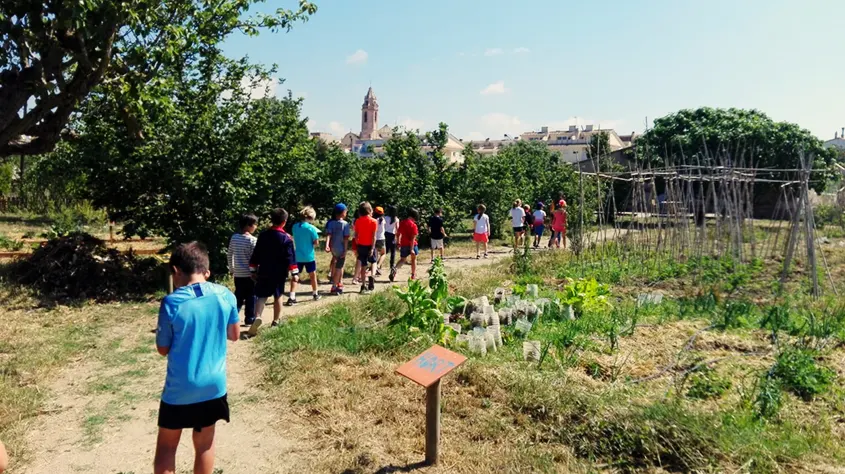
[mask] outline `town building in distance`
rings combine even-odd
[[[463,150],[469,144],[481,156],[496,154],[500,149],[518,141],[539,141],[546,145],[549,149],[560,153],[564,163],[580,163],[588,160],[587,156],[591,137],[602,132],[607,133],[610,147],[609,153],[616,152],[631,146],[636,137],[635,132],[625,135],[619,135],[614,129],[602,129],[589,124],[582,127],[572,125],[566,130],[549,130],[549,127],[543,127],[538,131],[530,131],[513,138],[506,135],[503,139],[492,139],[469,141],[462,140],[450,134],[444,151],[450,162],[460,163],[464,161]],[[339,139],[327,133],[317,132],[311,133],[312,137],[330,143],[336,143],[343,149],[364,158],[371,157],[383,153],[384,143],[392,137],[395,132],[390,126],[378,127],[379,107],[378,100],[371,86],[365,95],[361,110],[361,126],[360,133],[349,132]],[[431,152],[431,147],[423,146],[424,151]]]

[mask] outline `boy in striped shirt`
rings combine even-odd
[[[245,325],[251,325],[255,318],[255,283],[252,277],[249,263],[256,245],[257,239],[253,234],[257,227],[257,217],[252,214],[244,214],[239,221],[240,232],[233,234],[229,242],[227,258],[229,272],[234,276],[235,290],[235,295],[237,302],[237,308],[239,312],[241,307],[245,307]]]

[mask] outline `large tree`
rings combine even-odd
[[[715,165],[729,161],[735,164],[743,164],[747,167],[785,169],[801,168],[800,157],[802,153],[811,160],[815,169],[829,169],[835,158],[835,152],[822,148],[823,143],[807,130],[789,122],[775,122],[763,113],[756,110],[706,108],[686,109],[655,120],[653,128],[644,133],[637,141],[637,152],[639,160],[650,159],[653,166],[662,167],[666,164],[679,164],[684,161],[689,164]],[[825,178],[814,175],[814,184],[818,190],[824,186]]]
[[[144,136],[137,117],[153,104],[167,100],[169,84],[185,67],[218,53],[221,42],[235,30],[254,35],[261,29],[289,29],[296,21],[306,19],[316,11],[316,5],[305,0],[300,0],[298,10],[279,9],[272,15],[243,16],[250,6],[264,0],[218,0],[214,2],[187,0],[5,0],[0,6],[0,156],[41,154],[53,149],[80,103],[97,87],[114,98],[119,105],[115,111],[127,125],[134,139]]]

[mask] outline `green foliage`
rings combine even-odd
[[[444,315],[438,308],[438,301],[432,299],[432,292],[428,289],[418,280],[410,280],[408,284],[408,290],[404,291],[398,287],[393,290],[396,294],[407,306],[406,312],[392,321],[389,325],[400,327],[407,331],[420,332],[432,336],[435,341],[443,344],[450,329],[444,323]]]
[[[448,283],[443,262],[441,258],[437,257],[434,262],[428,270],[429,278],[429,287],[431,290],[431,298],[438,303],[444,301],[448,296]]]
[[[691,398],[703,399],[721,398],[732,386],[730,379],[720,376],[716,371],[709,367],[705,366],[700,369],[693,372],[689,378],[689,387],[687,391],[687,396]]]
[[[837,205],[832,205],[820,204],[813,207],[813,212],[814,222],[817,228],[823,228],[829,225],[833,225],[841,228],[845,228],[845,212],[843,212],[843,208]]]
[[[573,167],[563,162],[559,154],[550,150],[542,143],[521,141],[500,149],[496,155],[480,156],[468,145],[464,152],[465,180],[461,184],[460,201],[466,215],[473,215],[477,204],[485,204],[490,217],[492,236],[501,237],[513,201],[519,198],[528,203],[556,201],[562,197],[568,197],[569,232],[576,232],[578,224],[574,222],[581,211],[576,196],[580,195],[578,174]],[[587,217],[595,212],[596,181],[586,175],[583,180],[585,197],[584,212]]]
[[[15,169],[13,163],[0,163],[0,196],[7,196],[11,193],[12,189],[12,184],[14,177],[14,173]]]
[[[0,249],[11,251],[17,251],[21,250],[24,246],[24,242],[12,239],[4,235],[0,235]]]
[[[201,68],[213,73],[215,59],[222,57],[222,42],[234,32],[256,35],[261,30],[289,30],[295,22],[306,20],[317,11],[315,4],[301,0],[297,10],[276,9],[274,13],[249,16],[247,12],[258,0],[223,0],[212,2],[185,0],[151,1],[147,0],[48,2],[22,0],[0,4],[0,30],[4,39],[4,47],[0,49],[0,69],[6,72],[0,78],[0,90],[13,91],[0,98],[0,156],[43,153],[51,151],[80,103],[93,92],[110,96],[119,103],[115,111],[137,140],[153,132],[142,124],[145,114],[155,113],[172,98],[172,81],[186,69]],[[17,115],[30,101],[22,120]],[[33,140],[19,141],[21,135],[31,136]]]
[[[402,328],[378,324],[379,318],[374,325],[361,319],[360,314],[370,314],[365,311],[364,302],[357,302],[350,305],[332,305],[325,315],[319,317],[295,318],[275,330],[261,333],[261,348],[266,360],[273,362],[285,357],[279,357],[300,350],[342,351],[350,354],[373,353],[389,353],[406,343],[407,337]],[[401,302],[394,298],[375,293],[370,299],[369,307],[374,309],[381,308],[388,312],[399,311]]]
[[[803,349],[790,348],[780,352],[770,374],[780,380],[783,388],[793,393],[797,396],[807,401],[827,391],[835,378],[835,374],[831,369],[817,364],[811,352]]]
[[[809,131],[791,123],[774,121],[758,110],[726,109],[704,107],[695,110],[685,109],[655,120],[654,126],[636,141],[639,159],[650,159],[655,166],[664,167],[667,159],[671,163],[683,155],[687,160],[698,159],[702,165],[717,164],[713,157],[719,154],[730,153],[738,160],[742,154],[748,160],[753,160],[753,166],[759,168],[795,169],[801,167],[799,157],[802,152],[813,161],[813,168],[829,170],[828,175],[832,175],[831,168],[836,154],[834,150],[824,150],[822,142]],[[827,177],[821,177],[810,184],[818,191],[823,190]],[[765,188],[765,184],[758,184],[754,191],[760,195],[759,188]]]
[[[716,312],[716,317],[715,326],[722,330],[740,328],[750,327],[752,321],[756,321],[755,314],[755,305],[748,301],[735,301],[731,300],[726,302],[720,311]]]
[[[611,293],[608,285],[599,283],[594,279],[585,279],[581,278],[573,281],[565,286],[559,297],[562,305],[571,305],[573,308],[577,317],[582,317],[585,313],[602,312],[613,308],[609,298]]]
[[[769,373],[760,377],[757,384],[756,397],[753,405],[755,415],[760,418],[769,419],[777,416],[783,403],[782,386],[780,380]]]
[[[102,227],[106,225],[108,221],[106,214],[100,209],[95,208],[90,202],[82,201],[62,208],[56,212],[51,213],[50,217],[52,224],[44,236],[49,239],[68,236],[73,233],[85,232],[89,231],[92,227]]]

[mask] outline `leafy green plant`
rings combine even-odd
[[[24,246],[24,242],[9,238],[4,235],[0,235],[0,249],[3,249],[13,251],[17,251],[21,250]]]
[[[716,314],[717,320],[715,324],[720,330],[748,327],[753,318],[753,314],[755,307],[750,301],[728,301],[721,310]]]
[[[443,314],[438,308],[438,303],[431,296],[431,291],[425,287],[417,280],[410,280],[407,292],[395,287],[394,291],[397,295],[407,306],[406,312],[393,320],[390,325],[403,327],[410,331],[419,331],[433,336],[436,341],[443,343],[450,328],[445,326]]]
[[[784,305],[776,305],[770,307],[760,322],[760,327],[763,329],[769,329],[772,342],[777,344],[779,331],[788,331],[790,327],[790,315],[788,307]]]
[[[782,387],[780,381],[769,372],[758,379],[755,392],[756,396],[753,404],[754,412],[757,417],[766,419],[775,417],[778,413],[783,403],[782,394]]]
[[[598,283],[595,279],[577,279],[564,287],[563,292],[559,295],[562,304],[572,306],[577,317],[583,316],[585,312],[590,312],[594,311],[599,312],[611,309],[612,305],[609,299],[611,293],[609,287],[606,285]]]
[[[772,376],[776,377],[782,382],[782,387],[806,401],[812,400],[816,396],[827,391],[835,378],[835,374],[831,369],[817,364],[810,350],[796,348],[789,348],[780,353],[771,371]]]
[[[689,377],[689,387],[687,391],[687,396],[691,398],[704,399],[719,398],[731,388],[732,384],[730,380],[720,375],[710,367],[705,366],[700,369],[693,372]]]
[[[429,287],[431,290],[431,298],[437,302],[444,300],[448,297],[448,283],[442,259],[438,256],[428,270],[429,278]]]

